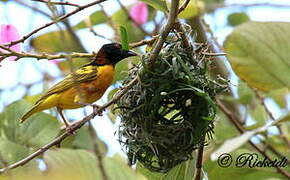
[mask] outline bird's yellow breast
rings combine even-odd
[[[70,109],[79,108],[92,103],[96,101],[101,98],[106,90],[111,84],[113,80],[114,76],[114,66],[112,65],[103,65],[105,66],[100,66],[95,70],[90,66],[78,70],[75,72],[79,74],[84,73],[92,73],[89,71],[96,71],[98,77],[93,80],[81,83],[77,83],[75,86],[64,91],[56,94],[54,94],[47,98],[43,104],[43,105],[48,106],[44,109],[48,108],[55,106],[64,109]]]

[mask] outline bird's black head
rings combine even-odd
[[[103,47],[98,51],[99,58],[97,58],[97,63],[100,64],[115,64],[124,59],[131,56],[137,56],[137,54],[131,51],[123,50],[121,44],[117,43],[109,43],[111,44],[106,44],[102,46]],[[108,61],[106,62],[100,62],[102,61]]]

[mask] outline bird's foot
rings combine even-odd
[[[101,106],[93,104],[90,105],[93,107],[93,110],[95,113],[96,111],[98,116],[102,116],[103,114],[103,110],[100,110]]]

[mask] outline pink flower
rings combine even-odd
[[[131,8],[130,13],[130,17],[138,24],[145,24],[143,23],[147,22],[148,18],[148,8],[146,3],[142,2],[139,2],[137,3]]]
[[[49,60],[50,63],[54,64],[58,65],[57,64],[61,62],[61,60],[59,59],[55,59],[53,60]]]
[[[1,25],[0,26],[0,44],[3,44],[18,40],[20,39],[20,36],[16,27],[10,24],[7,25],[3,24]],[[10,49],[14,51],[19,52],[21,51],[21,46],[19,43],[10,47]],[[10,57],[10,60],[15,60],[16,57]],[[5,52],[4,50],[0,49],[0,51]]]

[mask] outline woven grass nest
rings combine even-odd
[[[136,163],[137,161],[150,170],[160,172],[166,172],[182,162],[192,158],[192,152],[199,147],[205,145],[205,136],[213,131],[213,124],[216,114],[216,110],[214,100],[214,96],[227,88],[227,84],[220,84],[219,82],[209,79],[206,73],[208,58],[203,53],[206,47],[201,44],[194,44],[195,50],[193,56],[189,56],[186,51],[181,45],[181,40],[168,42],[162,49],[154,65],[154,71],[149,70],[147,66],[149,54],[142,56],[142,64],[136,66],[130,70],[128,78],[124,81],[123,85],[127,84],[138,75],[139,81],[117,102],[118,112],[121,118],[121,122],[119,130],[119,138],[124,150],[127,154],[131,165]]]

